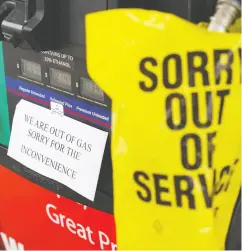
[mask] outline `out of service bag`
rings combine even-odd
[[[224,249],[225,241],[234,207],[240,190],[241,134],[241,84],[240,65],[241,47],[240,34],[223,34],[211,33],[175,16],[159,12],[135,9],[127,9],[95,13],[87,16],[87,57],[89,74],[113,100],[113,120],[112,149],[114,192],[114,210],[117,227],[117,243],[120,250],[133,249],[137,250],[172,249]]]

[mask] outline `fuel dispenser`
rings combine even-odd
[[[111,100],[90,78],[87,72],[85,57],[85,25],[84,18],[87,13],[114,8],[138,8],[153,9],[173,13],[195,23],[204,21],[208,22],[215,11],[216,0],[201,0],[197,1],[181,0],[158,1],[154,0],[66,0],[9,0],[0,2],[0,38],[2,42],[2,48],[0,56],[0,76],[1,80],[0,91],[0,124],[1,128],[0,133],[0,164],[8,169],[30,181],[53,192],[77,202],[108,213],[113,213],[112,166],[110,149],[111,129]],[[65,116],[99,129],[109,134],[102,162],[95,200],[91,201],[58,182],[47,178],[33,171],[7,156],[7,151],[12,123],[16,107],[16,105],[23,99],[49,109],[51,100],[61,104],[65,107]]]
[[[109,98],[88,76],[85,63],[85,29],[84,18],[87,13],[113,8],[122,8],[129,7],[155,9],[173,12],[178,15],[194,22],[206,20],[207,10],[198,18],[198,8],[196,4],[188,5],[189,1],[185,0],[177,6],[177,1],[130,1],[96,0],[91,2],[87,0],[72,0],[68,1],[64,0],[53,1],[38,0],[34,1],[2,1],[0,17],[1,21],[1,31],[3,43],[3,50],[5,75],[8,104],[5,104],[5,114],[8,110],[11,125],[16,106],[22,98],[37,104],[49,108],[51,99],[65,105],[65,112],[67,116],[110,133],[111,126],[111,102]],[[80,202],[108,212],[112,212],[112,173],[110,151],[110,134],[105,151],[96,195],[94,204],[61,184],[31,172],[26,168],[7,156],[3,148],[1,156],[3,165],[32,181],[41,185],[59,194]],[[213,7],[210,1],[200,1],[200,6],[209,11]],[[6,140],[1,144],[6,148]],[[3,121],[8,124],[7,116]]]
[[[44,1],[15,1],[9,6],[14,6],[9,15],[2,21],[3,47],[7,94],[8,98],[8,108],[11,125],[16,106],[21,99],[25,99],[45,107],[49,108],[51,100],[65,104],[66,115],[76,120],[82,121],[89,125],[94,126],[102,130],[110,131],[111,119],[110,107],[111,103],[109,99],[89,78],[86,71],[85,61],[84,32],[84,15],[88,12],[98,10],[105,9],[106,5],[106,1],[96,1],[96,4],[88,4],[88,1]],[[96,197],[95,204],[91,203],[60,184],[46,179],[36,174],[30,173],[28,169],[6,156],[4,152],[2,157],[4,165],[17,172],[23,176],[55,192],[107,212],[112,212],[112,192],[111,179],[112,175],[110,153],[109,147],[110,143],[108,143],[105,152]],[[17,21],[16,27],[11,23]],[[80,17],[78,11],[82,11]],[[14,14],[19,18],[13,18]],[[38,15],[42,15],[40,19]]]

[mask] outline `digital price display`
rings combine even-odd
[[[52,68],[50,68],[50,84],[55,87],[60,88],[61,88],[70,92],[72,91],[72,87],[71,74],[68,73],[63,71]]]
[[[104,93],[92,80],[85,78],[81,78],[81,95],[86,98],[90,99],[104,103],[105,97]]]
[[[42,81],[41,66],[42,65],[23,59],[21,59],[21,72],[22,76],[27,78],[33,80],[40,82]]]

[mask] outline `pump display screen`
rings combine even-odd
[[[92,80],[85,78],[81,78],[81,92],[82,96],[88,98],[93,99],[100,102],[104,103],[104,93]]]
[[[41,82],[42,80],[41,69],[41,65],[24,59],[21,59],[21,68],[22,76],[36,81]]]
[[[55,87],[58,87],[71,92],[72,88],[71,78],[71,74],[70,74],[66,72],[62,71],[52,68],[50,68],[50,84]]]

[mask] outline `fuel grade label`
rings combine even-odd
[[[108,133],[95,128],[67,117],[54,113],[50,110],[21,99],[17,106],[14,117],[8,153],[9,156],[34,171],[38,173],[61,183],[90,200],[94,201],[96,190],[98,180]]]

